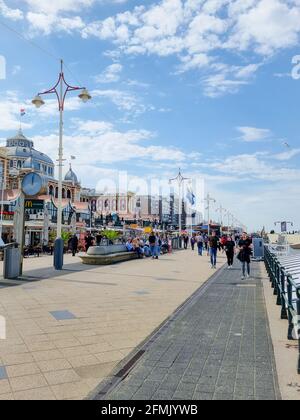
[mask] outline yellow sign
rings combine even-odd
[[[148,227],[144,228],[144,233],[146,234],[150,234],[152,232],[152,228],[151,227]]]
[[[132,229],[137,229],[139,226],[136,224],[131,224],[130,227]]]

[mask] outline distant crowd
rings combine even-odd
[[[190,242],[193,252],[197,246],[198,256],[203,256],[204,251],[210,256],[211,268],[216,270],[217,266],[217,262],[218,252],[226,253],[227,258],[228,270],[233,268],[235,256],[242,263],[242,278],[249,278],[251,274],[251,258],[253,251],[252,238],[245,232],[241,235],[232,236],[230,235],[223,235],[219,237],[216,232],[212,232],[211,236],[199,233],[191,236],[185,235],[183,236],[184,248],[187,249]]]
[[[232,235],[221,235],[220,238],[214,230],[211,235],[196,233],[191,236],[187,234],[182,235],[180,239],[185,250],[191,247],[192,251],[197,250],[199,256],[206,254],[210,257],[211,266],[212,270],[217,268],[217,263],[218,253],[225,253],[227,257],[228,270],[233,268],[235,257],[241,262],[242,268],[242,278],[249,278],[251,274],[251,257],[253,252],[252,239],[245,231],[242,235],[230,236]],[[159,259],[160,255],[172,252],[172,242],[167,234],[160,234],[153,231],[148,236],[140,237],[132,237],[122,240],[128,252],[136,252],[139,258],[146,258]],[[85,238],[86,252],[93,245],[100,246],[105,238],[100,233],[93,237],[89,232]],[[69,241],[69,246],[74,257],[78,249],[78,238],[75,234]]]

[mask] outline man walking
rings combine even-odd
[[[157,238],[153,231],[149,237],[149,243],[152,259],[158,259],[157,250]]]
[[[212,231],[212,235],[209,239],[210,254],[212,270],[217,268],[217,255],[219,244],[219,239],[217,236],[215,230],[213,233]]]
[[[198,251],[198,255],[201,256],[203,255],[203,253],[204,240],[203,236],[200,234],[196,236],[196,239]]]
[[[75,257],[78,250],[78,242],[79,244],[78,238],[76,234],[74,234],[71,239],[70,243],[72,252],[72,256]]]

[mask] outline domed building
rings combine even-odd
[[[7,155],[9,161],[9,169],[12,170],[32,169],[46,176],[52,180],[54,176],[54,164],[51,158],[45,154],[36,150],[33,142],[25,137],[21,129],[17,133],[14,137],[7,139],[6,147]]]
[[[66,174],[64,180],[65,182],[70,183],[75,186],[75,185],[79,185],[78,179],[76,174],[75,173],[72,169],[72,167],[70,163],[70,168],[68,172]]]

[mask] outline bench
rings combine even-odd
[[[90,247],[87,253],[83,254],[79,254],[83,264],[92,265],[109,265],[117,263],[131,260],[138,259],[138,254],[135,252],[131,252],[127,251],[126,245],[110,245],[108,246],[98,246]]]

